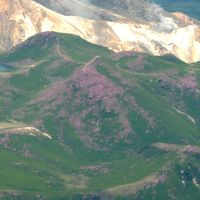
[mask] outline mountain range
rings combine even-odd
[[[124,1],[118,0],[100,1],[36,0],[0,0],[1,33],[0,38],[2,52],[0,56],[0,134],[0,200],[141,200],[198,200],[200,195],[200,62],[193,63],[186,55],[198,55],[198,49],[182,49],[177,47],[177,51],[162,50],[158,49],[177,35],[176,40],[186,47],[190,40],[182,41],[183,37],[190,36],[191,32],[185,30],[194,28],[198,30],[198,20],[189,17],[181,13],[170,14],[156,5],[146,1]],[[125,47],[119,37],[125,35],[130,28],[130,37],[133,30],[139,35],[133,35],[138,41],[138,49]],[[198,34],[193,32],[193,45],[198,47]],[[155,43],[159,47],[156,52],[150,50]],[[119,28],[114,37],[114,26]],[[152,41],[151,37],[157,36],[156,40]],[[151,46],[147,46],[146,40],[150,42]],[[154,13],[158,9],[159,16]],[[167,26],[163,23],[167,18]]]
[[[11,200],[20,199],[87,199],[91,200],[96,199],[162,199],[171,200],[175,195],[177,200],[183,199],[188,200],[197,199],[200,194],[199,187],[200,182],[199,161],[200,148],[199,143],[199,131],[200,117],[199,108],[199,64],[186,64],[171,55],[157,57],[146,54],[127,52],[116,53],[105,48],[89,43],[77,36],[50,32],[45,32],[32,37],[9,52],[0,55],[1,70],[0,89],[1,94],[0,101],[0,161],[0,191],[1,199]]]
[[[170,14],[155,4],[150,3],[143,0],[125,1],[98,1],[62,0],[53,1],[47,0],[37,0],[37,2],[32,0],[1,0],[0,13],[1,18],[0,25],[1,36],[0,41],[0,51],[8,50],[14,46],[24,41],[37,33],[48,31],[54,31],[64,33],[68,33],[77,35],[90,42],[104,46],[116,52],[122,51],[133,50],[139,52],[149,53],[153,55],[160,55],[171,54],[188,63],[196,62],[200,60],[200,29],[199,22],[181,13],[176,13]]]

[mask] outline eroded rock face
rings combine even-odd
[[[198,22],[180,13],[169,14],[156,5],[141,1],[139,5],[127,1],[122,2],[108,1],[107,5],[104,1],[100,4],[98,0],[92,4],[82,0],[65,1],[61,0],[52,1],[50,0],[37,0],[39,4],[32,0],[0,0],[0,51],[5,51],[20,43],[39,32],[52,31],[75,34],[91,42],[105,46],[117,52],[131,50],[148,53],[156,55],[172,54],[184,61],[190,63],[195,62],[200,60],[200,26]],[[137,10],[135,14],[129,9],[125,14],[125,10],[129,3],[131,8]],[[55,7],[56,12],[43,6],[49,4],[49,8]],[[112,9],[108,6],[113,5]]]

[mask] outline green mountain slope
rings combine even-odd
[[[200,117],[199,108],[199,64],[187,65],[170,55],[158,57],[131,52],[114,53],[102,47],[88,43],[77,36],[48,32],[34,36],[8,53],[0,55],[0,62],[2,66],[8,66],[13,67],[0,73],[0,94],[0,164],[0,198],[5,199],[61,199],[174,199],[194,199],[199,196],[200,173],[199,169],[200,137],[199,129]]]

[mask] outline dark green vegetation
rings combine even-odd
[[[154,2],[160,5],[166,10],[170,12],[182,12],[190,16],[199,20],[200,20],[200,0],[152,0],[152,2]]]
[[[187,65],[170,55],[157,57],[132,52],[114,53],[102,47],[88,43],[77,36],[53,33],[43,33],[33,37],[7,54],[0,55],[0,63],[15,67],[15,70],[8,73],[0,73],[0,199],[10,200],[21,199],[27,200],[36,199],[60,200],[69,199],[103,199],[114,199],[167,200],[174,199],[181,200],[198,199],[200,192],[199,188],[200,180],[200,98],[199,91],[200,75],[199,64]]]

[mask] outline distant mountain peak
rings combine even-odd
[[[195,62],[200,60],[200,26],[198,22],[184,15],[178,14],[170,14],[155,4],[150,3],[146,1],[128,1],[118,1],[112,0],[106,1],[90,0],[92,1],[78,0],[58,0],[54,1],[48,0],[37,0],[37,2],[32,0],[6,0],[2,0],[0,7],[0,14],[1,18],[0,25],[1,36],[0,41],[0,51],[5,51],[24,41],[37,33],[49,31],[53,31],[78,35],[90,42],[104,46],[117,52],[130,50],[148,53],[156,55],[172,54],[184,61],[190,63]]]

